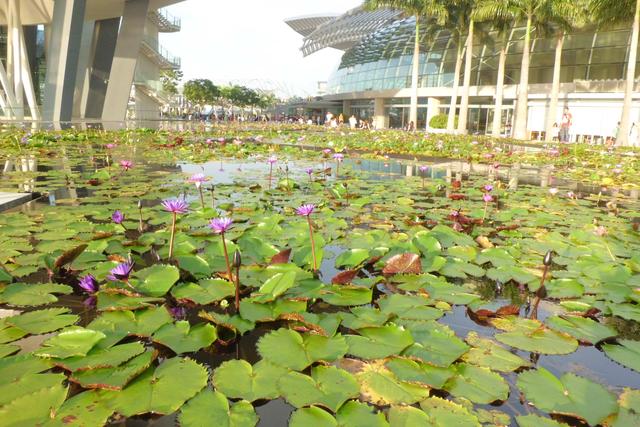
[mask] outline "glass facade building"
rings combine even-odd
[[[398,21],[366,37],[345,53],[337,70],[329,79],[328,94],[353,92],[376,91],[410,88],[411,79],[415,26],[414,17]],[[630,43],[630,31],[627,27],[603,32],[583,31],[565,36],[562,57],[561,82],[567,83],[577,80],[601,80],[624,79]],[[432,31],[426,29],[420,33],[421,45],[419,88],[452,87],[458,41],[446,30]],[[478,42],[474,45],[471,84],[477,86],[496,85],[501,36],[490,31],[485,43]],[[529,84],[546,84],[552,81],[555,52],[555,39],[537,38],[533,35]],[[517,27],[508,33],[505,85],[519,83],[525,28]]]

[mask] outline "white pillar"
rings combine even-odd
[[[16,103],[15,107],[16,119],[24,119],[24,93],[22,81],[22,65],[21,61],[22,45],[22,26],[20,12],[20,2],[17,0],[8,0],[8,31],[11,48],[10,51],[11,76],[13,79],[13,90],[15,95]]]
[[[121,122],[125,120],[129,97],[131,92],[140,47],[143,37],[149,6],[149,0],[128,0],[125,4],[124,12],[116,47],[104,104],[102,118],[104,122]]]
[[[80,118],[84,118],[84,106],[87,100],[91,66],[91,56],[93,49],[95,34],[95,21],[86,21],[82,32],[76,77],[76,89],[74,97],[73,117]]]
[[[437,115],[440,114],[440,107],[441,101],[437,98],[429,97],[428,100],[428,105],[426,123],[426,128],[429,129],[429,124],[432,118]]]
[[[43,108],[44,119],[55,122],[70,121],[72,117],[80,47],[85,14],[86,0],[56,0],[54,3],[53,20],[50,26],[50,35],[49,48],[47,52],[48,63]]]
[[[375,98],[374,103],[374,127],[377,129],[383,129],[388,127],[388,118],[385,113],[384,102],[384,98]]]

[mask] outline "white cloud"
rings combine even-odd
[[[286,95],[314,95],[318,81],[326,81],[338,65],[343,52],[332,49],[327,49],[304,58],[299,49],[302,44],[302,37],[285,24],[284,19],[309,14],[342,13],[360,4],[362,0],[279,0],[272,2],[257,0],[187,0],[169,8],[169,12],[182,18],[182,29],[180,33],[162,35],[161,43],[172,53],[182,58],[182,66],[186,80],[193,78],[208,78],[218,83],[240,83],[255,87],[277,88]]]

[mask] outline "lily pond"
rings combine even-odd
[[[0,426],[339,426],[343,427],[414,426],[640,426],[640,221],[635,154],[581,147],[514,148],[509,141],[450,139],[388,132],[347,134],[289,127],[217,128],[180,132],[137,130],[115,132],[73,130],[29,132],[19,129],[2,130],[0,191],[34,193],[32,202],[0,213]],[[393,141],[403,149],[382,150]]]

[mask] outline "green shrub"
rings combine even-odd
[[[434,129],[446,129],[448,120],[448,115],[446,114],[439,114],[432,117],[429,123],[429,126]],[[454,125],[457,129],[458,123],[458,117],[456,114],[454,121]]]

